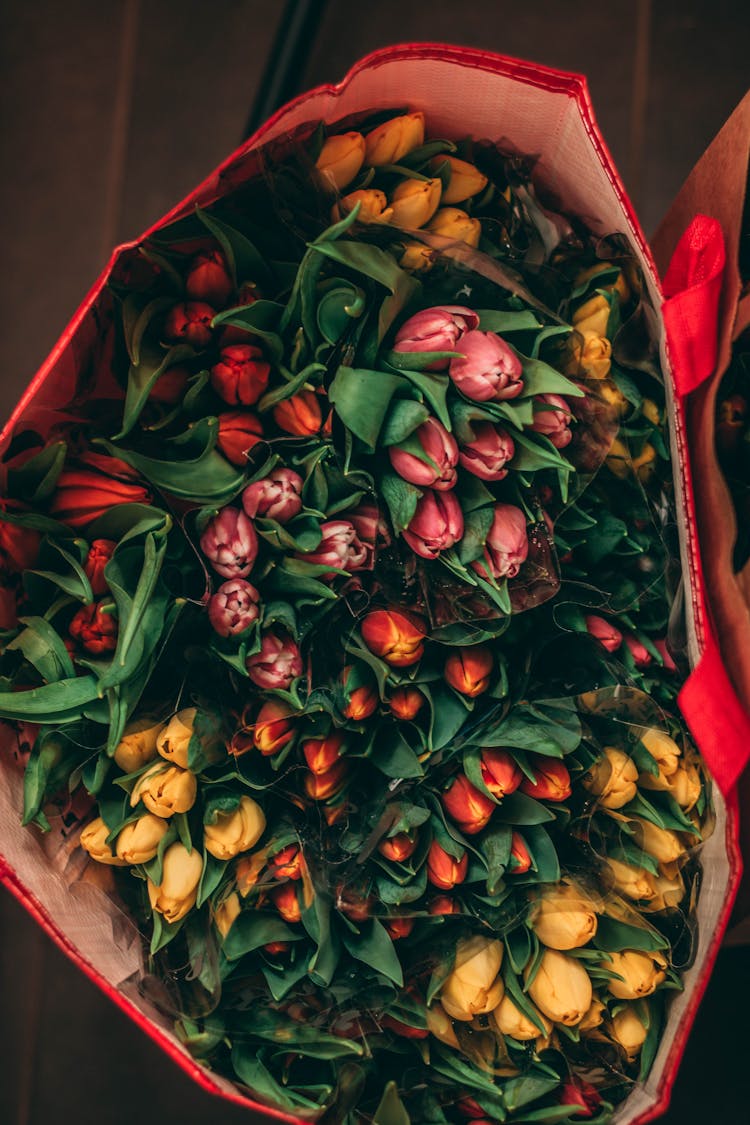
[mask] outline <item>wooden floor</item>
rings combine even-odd
[[[3,360],[0,378],[0,416],[5,417],[118,241],[136,236],[196,183],[240,141],[283,7],[275,0],[149,0],[3,0],[0,4],[0,296]],[[467,0],[379,0],[375,3],[330,2],[321,6],[321,21],[298,89],[341,78],[352,62],[375,47],[406,41],[440,41],[479,46],[587,74],[597,117],[647,233],[652,232],[693,164],[750,84],[750,3],[746,0],[566,0]],[[0,1125],[153,1125],[229,1125],[252,1117],[203,1095],[72,968],[5,892],[0,892]],[[747,1064],[750,949],[724,950],[684,1061],[668,1123],[740,1125],[747,1120]]]

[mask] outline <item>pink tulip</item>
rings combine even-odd
[[[589,634],[601,643],[608,652],[613,653],[620,648],[623,638],[622,633],[610,622],[600,616],[592,615],[586,615],[585,620],[586,628]]]
[[[368,550],[360,541],[353,524],[346,520],[333,520],[321,524],[322,539],[315,551],[296,555],[301,559],[314,564],[333,567],[350,573],[364,568],[368,561]],[[336,572],[332,571],[322,577],[332,579],[336,577]]]
[[[303,667],[300,651],[296,643],[287,636],[268,632],[263,635],[260,651],[247,658],[246,666],[249,677],[258,687],[265,689],[287,690],[295,679],[301,675]]]
[[[259,617],[259,593],[250,583],[240,578],[224,582],[209,600],[207,609],[210,623],[215,631],[221,636],[226,637],[237,635],[251,626]]]
[[[403,536],[410,548],[419,556],[428,559],[436,559],[440,552],[453,546],[462,538],[464,530],[463,512],[458,501],[453,493],[434,492],[430,490],[425,493],[417,503],[415,514]]]
[[[359,569],[371,570],[374,566],[376,555],[379,549],[389,546],[391,542],[390,530],[387,523],[378,507],[372,503],[364,502],[355,509],[342,514],[353,524],[360,542],[366,551],[367,555],[365,565]]]
[[[529,547],[525,515],[520,509],[512,505],[500,503],[495,506],[493,521],[486,540],[483,560],[477,560],[471,564],[474,570],[485,578],[488,571],[495,578],[512,578],[517,575],[522,564],[527,559]]]
[[[494,333],[475,330],[464,334],[460,342],[461,357],[452,359],[449,366],[449,375],[458,389],[468,398],[475,401],[496,401],[513,399],[523,391],[522,364],[516,355],[505,341]]]
[[[410,441],[417,441],[423,452],[423,457],[398,446],[391,446],[388,451],[391,463],[396,472],[406,481],[424,487],[432,487],[441,491],[449,490],[454,487],[457,479],[456,467],[459,457],[458,447],[454,438],[437,419],[430,417],[417,428]]]
[[[625,634],[624,641],[632,656],[637,669],[642,670],[649,666],[652,662],[652,656],[646,647],[632,634]]]
[[[496,481],[503,479],[508,473],[507,464],[513,457],[515,450],[514,442],[508,433],[490,422],[480,422],[474,424],[472,428],[474,435],[471,441],[462,446],[459,453],[459,462],[463,468],[483,480]]]
[[[303,481],[299,474],[290,469],[282,467],[271,471],[268,476],[247,486],[242,495],[242,503],[246,515],[251,518],[259,517],[273,519],[282,524],[286,523],[300,512],[302,508],[301,496]]]
[[[250,572],[257,556],[258,548],[258,540],[251,520],[242,512],[234,508],[226,507],[209,522],[200,540],[201,549],[210,562],[215,571],[227,579],[246,578]]]
[[[664,670],[668,672],[677,672],[677,667],[669,649],[665,638],[654,640],[654,645],[662,658]]]
[[[556,448],[561,449],[568,445],[572,438],[572,432],[569,427],[572,420],[572,414],[565,399],[561,396],[556,394],[544,394],[536,397],[534,419],[531,429],[535,432],[542,434],[548,438]],[[539,403],[546,404],[539,410]]]
[[[437,306],[422,311],[409,318],[400,328],[395,339],[393,350],[402,353],[417,353],[451,351],[457,351],[456,343],[465,333],[478,327],[479,318],[473,310],[459,306]],[[444,370],[449,366],[448,358],[430,364],[428,370]]]

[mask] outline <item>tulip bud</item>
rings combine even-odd
[[[347,666],[344,670],[343,677],[347,700],[342,712],[345,718],[355,722],[361,722],[370,717],[377,710],[379,699],[376,687],[372,682],[365,683],[355,687],[349,687],[347,681],[353,672],[353,666]]]
[[[249,628],[257,621],[259,614],[259,594],[256,588],[242,578],[235,578],[222,584],[209,600],[207,608],[209,621],[216,633],[223,637],[237,636]]]
[[[296,516],[302,509],[302,497],[303,480],[297,473],[290,469],[282,467],[272,470],[267,477],[248,485],[242,493],[242,505],[247,516],[251,518],[258,517],[272,519],[283,525]]]
[[[666,638],[660,638],[653,641],[655,647],[659,653],[662,659],[662,664],[665,671],[672,673],[677,672],[677,666],[673,658]]]
[[[641,734],[640,740],[650,755],[654,758],[658,765],[661,780],[671,779],[681,764],[681,750],[675,741],[665,732],[652,728]]]
[[[375,901],[366,884],[350,884],[339,884],[336,889],[334,902],[335,908],[356,923],[364,922],[371,917],[373,905]]]
[[[187,368],[181,365],[173,365],[166,369],[156,380],[149,392],[149,400],[154,403],[170,406],[174,406],[181,402],[184,396],[191,373]]]
[[[385,859],[397,863],[402,863],[411,857],[416,849],[419,837],[414,833],[401,832],[382,840],[378,846],[378,851]]]
[[[607,335],[607,330],[611,309],[610,301],[601,293],[595,293],[576,309],[572,315],[572,324],[580,331],[594,331],[603,337]]]
[[[511,845],[510,862],[507,871],[507,875],[519,875],[527,873],[530,869],[532,865],[532,857],[520,832],[513,830],[511,837]]]
[[[646,1039],[648,1030],[640,1018],[635,1005],[629,1004],[620,1009],[612,1019],[609,1030],[613,1039],[625,1052],[628,1062],[634,1062],[637,1058]]]
[[[612,355],[611,343],[605,336],[589,329],[584,330],[577,326],[577,332],[573,334],[571,353],[564,371],[570,376],[601,380],[606,378],[609,374],[611,369]]]
[[[314,774],[325,774],[337,764],[342,755],[342,750],[344,746],[344,736],[338,732],[332,732],[329,736],[323,739],[318,738],[305,740],[302,744],[303,754],[308,767]]]
[[[468,869],[468,853],[462,849],[461,857],[457,859],[444,850],[437,840],[433,840],[430,847],[427,858],[427,873],[428,881],[434,886],[448,891],[465,880]]]
[[[670,871],[670,875],[660,874],[652,878],[655,892],[654,897],[646,904],[640,904],[640,911],[647,913],[657,912],[675,908],[681,905],[686,895],[686,890],[684,882],[678,870]],[[671,868],[677,864],[663,864],[662,866]]]
[[[227,898],[223,900],[215,910],[214,915],[214,922],[222,938],[226,938],[234,922],[241,912],[241,902],[238,894],[235,890]]]
[[[409,936],[414,926],[414,918],[398,917],[384,920],[384,926],[392,940],[400,940]]]
[[[408,241],[403,244],[403,250],[399,260],[399,264],[403,270],[418,273],[425,273],[432,269],[436,252],[430,247],[417,241]]]
[[[339,793],[344,787],[348,771],[348,766],[345,760],[339,760],[329,769],[320,773],[308,772],[304,780],[304,786],[307,796],[314,801],[325,801]]]
[[[427,909],[429,914],[435,916],[443,916],[459,914],[462,912],[460,906],[450,895],[438,895],[428,900]]]
[[[326,180],[337,190],[342,190],[358,175],[365,158],[365,140],[361,133],[353,131],[343,134],[335,135],[327,138],[317,159],[316,166]]]
[[[447,550],[461,540],[464,532],[464,518],[460,504],[453,493],[443,493],[427,490],[417,502],[415,513],[410,522],[408,527],[402,534],[409,547],[419,556],[428,559],[435,559],[443,550]]]
[[[300,651],[296,643],[286,635],[267,632],[262,635],[261,650],[247,657],[246,666],[249,678],[259,687],[265,689],[287,690],[296,678],[302,675],[303,667]]]
[[[605,967],[622,979],[611,978],[608,982],[608,990],[614,997],[624,1000],[632,1000],[651,995],[666,978],[667,960],[661,952],[644,952],[633,950],[626,950],[622,952],[610,952],[611,963],[605,963]]]
[[[127,861],[114,853],[111,846],[105,842],[110,830],[101,817],[97,817],[82,830],[79,841],[81,846],[97,862],[111,866],[127,866]]]
[[[273,876],[279,879],[290,879],[295,881],[302,878],[305,868],[304,854],[297,844],[291,844],[274,855],[270,862]]]
[[[428,1029],[431,1034],[440,1041],[459,1051],[460,1046],[451,1020],[443,1007],[439,1002],[434,1002],[427,1010],[426,1016]]]
[[[315,550],[303,553],[298,553],[297,557],[315,565],[335,567],[337,569],[320,576],[323,579],[332,580],[338,576],[336,572],[342,570],[349,573],[364,569],[368,561],[368,551],[360,541],[353,524],[346,520],[340,519],[323,522],[320,526],[322,538]]]
[[[149,504],[150,500],[149,492],[141,483],[140,475],[121,459],[88,452],[81,455],[76,459],[80,467],[65,467],[59,475],[49,510],[51,516],[73,528],[81,528],[110,511],[114,506],[129,503]]]
[[[564,801],[571,796],[570,774],[563,762],[556,758],[534,754],[533,759],[533,770],[535,777],[534,782],[525,776],[522,780],[520,786],[521,792],[540,800],[546,800],[556,802]]]
[[[365,224],[374,223],[388,223],[392,217],[392,210],[388,205],[387,197],[384,192],[378,189],[369,188],[356,190],[342,197],[332,210],[332,220],[337,221],[348,214],[358,205],[357,221]]]
[[[477,422],[472,425],[473,439],[460,447],[459,462],[464,469],[483,480],[498,481],[505,478],[508,472],[507,464],[512,460],[515,452],[514,442],[508,433],[490,422]]]
[[[365,138],[366,153],[365,158],[367,164],[373,166],[395,164],[413,149],[419,147],[424,143],[425,127],[424,113],[416,112],[395,117],[375,127]]]
[[[444,668],[444,677],[447,683],[459,693],[473,699],[483,693],[489,688],[494,667],[494,659],[490,649],[482,644],[460,648],[451,653],[447,659]]]
[[[453,207],[441,207],[426,226],[429,231],[456,242],[462,242],[474,249],[478,247],[482,231],[480,220],[472,218],[463,210]]]
[[[110,652],[114,652],[117,646],[118,626],[117,617],[104,609],[102,603],[85,605],[76,612],[69,625],[70,636],[81,644],[86,651],[94,655],[100,655]],[[112,610],[115,606],[110,603]]]
[[[620,894],[634,901],[643,901],[647,902],[654,898],[656,891],[654,883],[654,876],[644,868],[631,865],[610,857],[605,862],[606,867],[613,881],[613,888]]]
[[[468,332],[476,329],[479,323],[479,317],[473,310],[460,306],[449,306],[445,305],[425,309],[409,318],[401,327],[396,335],[393,346],[393,350],[400,353],[415,353],[457,351],[457,342]],[[434,361],[427,370],[445,370],[450,362],[450,358]]]
[[[133,720],[127,724],[119,743],[114,753],[114,759],[117,764],[126,774],[134,772],[157,756],[157,742],[158,736],[163,727],[163,723],[154,723],[153,719],[145,718]]]
[[[570,882],[552,885],[539,896],[530,915],[530,924],[540,941],[548,948],[561,951],[577,949],[587,944],[596,935],[598,923],[596,909],[591,899]]]
[[[660,863],[668,864],[678,861],[685,855],[686,849],[679,836],[675,831],[665,829],[641,817],[635,817],[633,822],[638,825],[640,830],[640,840],[642,848]]]
[[[212,321],[215,315],[215,309],[203,301],[189,301],[174,305],[167,314],[164,324],[164,338],[171,343],[185,343],[197,349],[205,349],[212,341]]]
[[[224,257],[218,250],[201,252],[192,261],[185,283],[187,295],[194,301],[203,301],[217,308],[223,308],[229,300],[234,288]]]
[[[529,995],[541,1012],[555,1023],[560,1023],[566,1026],[574,1026],[582,1020],[590,1007],[593,997],[591,981],[582,963],[570,956],[557,950],[547,949],[542,956],[537,973],[528,989]]]
[[[322,426],[322,416],[319,396],[315,392],[308,390],[301,390],[294,395],[277,404],[273,409],[272,413],[273,419],[279,429],[286,433],[296,436],[307,437],[318,434]]]
[[[448,186],[443,192],[442,201],[446,204],[452,204],[464,202],[485,189],[488,182],[487,178],[473,165],[454,156],[440,154],[431,161],[432,171],[436,171],[447,162],[450,172],[450,178]]]
[[[465,834],[473,835],[481,831],[488,823],[496,807],[495,803],[472,784],[462,772],[456,776],[440,797],[446,812]]]
[[[97,539],[92,541],[83,568],[89,580],[94,596],[102,596],[108,591],[108,585],[104,575],[104,568],[111,558],[117,545],[115,541],[104,539]]]
[[[152,909],[161,914],[167,923],[175,923],[181,919],[192,909],[197,899],[197,892],[203,869],[203,858],[195,848],[189,853],[181,842],[176,842],[166,849],[163,859],[161,884],[157,885],[148,879],[147,887]]]
[[[34,566],[37,560],[41,538],[39,532],[9,522],[0,518],[0,569],[13,573],[20,574]],[[106,589],[106,582],[102,590],[92,589],[95,594],[104,593]],[[5,501],[0,501],[0,516],[4,508]],[[97,543],[104,543],[109,541],[98,540]]]
[[[145,864],[157,855],[159,843],[168,831],[168,823],[163,819],[150,813],[126,825],[118,835],[116,845],[116,855],[130,865]]]
[[[425,633],[420,621],[396,609],[382,609],[369,612],[362,622],[361,632],[364,643],[371,652],[394,667],[407,667],[417,663],[423,656]]]
[[[642,670],[649,666],[652,662],[652,656],[648,649],[632,634],[625,634],[624,641],[632,657],[637,669]]]
[[[596,388],[596,396],[601,399],[611,407],[618,419],[624,419],[631,409],[631,405],[625,397],[621,390],[612,381],[602,381],[600,385]]]
[[[218,415],[218,426],[217,447],[230,463],[237,466],[247,465],[248,455],[263,436],[261,421],[250,413],[242,411],[228,411]]]
[[[174,766],[169,767],[165,763],[157,762],[141,775],[131,793],[130,804],[134,808],[141,799],[147,809],[156,815],[167,819],[176,813],[188,812],[195,802],[197,794],[197,782],[194,774],[189,770]]]
[[[254,344],[235,344],[221,349],[219,362],[211,368],[211,384],[216,393],[226,402],[231,405],[254,405],[267,389],[271,366],[264,360],[262,350]]]
[[[200,539],[200,548],[216,572],[226,579],[246,578],[252,569],[258,552],[258,539],[252,523],[243,512],[231,507],[224,507],[207,525]]]
[[[423,226],[435,213],[439,205],[443,185],[439,179],[420,180],[409,178],[400,182],[393,192],[390,201],[392,214],[390,220],[393,226],[410,229],[417,229]]]
[[[528,555],[529,543],[525,515],[521,509],[513,505],[500,503],[495,505],[493,519],[485,544],[484,556],[470,565],[478,574],[486,576],[488,573],[497,579],[516,577]]]
[[[585,620],[586,628],[589,634],[601,643],[608,652],[613,653],[618,650],[623,640],[622,633],[610,622],[600,616],[592,615],[586,615]]]
[[[254,726],[253,738],[254,744],[263,756],[270,756],[276,753],[290,742],[295,737],[295,725],[291,718],[296,712],[286,703],[280,700],[271,699],[264,703],[258,713]]]
[[[521,769],[508,751],[498,748],[484,748],[481,753],[481,765],[482,779],[489,792],[499,800],[515,791],[521,783],[523,776]]]
[[[561,449],[567,446],[572,439],[572,432],[569,427],[572,420],[572,414],[565,399],[561,396],[556,394],[543,394],[535,397],[534,404],[534,421],[530,429],[547,437],[556,448]]]
[[[582,1033],[593,1030],[602,1024],[606,1008],[602,1001],[595,996],[586,1014],[579,1024],[579,1029]]]
[[[418,427],[408,441],[411,446],[417,445],[421,451],[417,453],[411,452],[406,448],[398,445],[389,447],[388,452],[392,467],[405,480],[424,488],[431,487],[441,491],[449,490],[455,486],[457,478],[456,469],[459,456],[457,443],[453,437],[437,419],[430,417]]]
[[[499,1005],[492,1011],[492,1019],[501,1033],[521,1042],[532,1041],[544,1036],[549,1036],[553,1030],[552,1025],[540,1012],[535,1013],[539,1026],[535,1023],[517,1007],[506,992]]]
[[[504,984],[499,975],[504,949],[501,941],[486,938],[480,935],[475,935],[458,942],[453,970],[442,986],[440,998],[442,1006],[449,1017],[466,1022],[473,1020],[476,1016],[488,1013],[497,1007],[504,995]]]
[[[396,717],[404,721],[410,721],[414,719],[422,708],[425,702],[425,696],[417,688],[404,686],[396,688],[392,692],[388,701],[391,711]]]
[[[602,1098],[596,1087],[577,1076],[572,1076],[561,1088],[559,1095],[560,1105],[575,1107],[574,1117],[586,1118],[594,1116],[602,1102]]]
[[[194,706],[180,710],[172,716],[167,724],[158,732],[156,744],[158,753],[167,761],[184,769],[189,768],[188,755],[190,742],[192,738],[197,710]]]
[[[523,370],[521,362],[506,342],[494,333],[477,330],[465,332],[460,341],[461,356],[450,360],[448,369],[450,377],[460,392],[472,401],[499,401],[513,399],[523,391]]]
[[[696,767],[690,763],[678,768],[669,780],[668,790],[683,810],[690,811],[695,805],[699,799],[702,791],[700,776]]]
[[[625,752],[610,746],[604,748],[603,756],[591,766],[582,779],[582,784],[590,793],[598,798],[598,802],[602,807],[613,810],[621,808],[637,796],[638,768],[632,760]]]
[[[213,822],[204,826],[204,844],[207,851],[219,860],[227,860],[253,847],[261,837],[266,827],[266,818],[259,804],[247,796],[242,795],[238,807],[230,812],[218,811]]]

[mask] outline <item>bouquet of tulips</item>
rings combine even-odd
[[[424,114],[392,111],[315,129],[263,153],[263,173],[123,255],[111,282],[114,313],[71,401],[45,426],[16,433],[2,465],[0,714],[14,724],[25,768],[23,821],[37,832],[61,816],[99,869],[99,881],[137,923],[144,937],[144,983],[197,1057],[296,1118],[349,1124],[606,1121],[652,1065],[667,1004],[692,956],[699,845],[711,829],[711,792],[675,707],[685,668],[679,634],[671,473],[649,303],[630,249],[621,238],[595,239],[579,219],[548,207],[533,190],[533,162],[485,140],[426,138]]]

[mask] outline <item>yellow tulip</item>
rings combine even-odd
[[[204,841],[206,850],[219,860],[227,860],[242,852],[249,850],[260,838],[266,828],[266,818],[259,804],[247,796],[242,795],[238,808],[230,812],[218,812],[215,823],[204,825]]]
[[[569,883],[562,883],[541,894],[530,916],[530,924],[540,941],[549,948],[562,951],[579,948],[595,937],[598,921],[594,905],[590,898],[574,885]]]
[[[114,853],[110,845],[106,843],[106,838],[109,834],[110,830],[102,818],[98,816],[81,831],[80,843],[93,859],[100,863],[115,866],[125,866],[128,862]]]
[[[432,269],[434,261],[435,251],[430,247],[415,241],[411,241],[404,244],[403,251],[399,261],[401,268],[410,272],[425,273]]]
[[[193,734],[194,723],[197,712],[195,706],[181,710],[173,715],[166,725],[161,731],[157,739],[157,751],[165,760],[184,769],[188,769],[188,747]]]
[[[411,178],[402,181],[394,190],[390,200],[392,215],[390,221],[394,226],[410,229],[422,227],[434,214],[440,202],[442,187],[440,179],[432,179],[424,181]]]
[[[479,220],[471,218],[465,211],[454,207],[441,207],[427,225],[427,229],[431,232],[456,241],[460,241],[474,248],[478,247],[481,234],[481,224]]]
[[[136,821],[125,826],[118,835],[116,843],[116,854],[127,863],[131,865],[147,863],[156,856],[160,842],[168,830],[168,824],[164,819],[151,813],[141,817]]]
[[[613,1039],[624,1051],[629,1062],[633,1062],[639,1054],[647,1036],[647,1030],[639,1016],[634,1005],[628,1004],[617,1012],[611,1021],[610,1030]]]
[[[130,806],[135,807],[141,799],[148,810],[158,816],[168,818],[174,814],[189,811],[195,802],[197,794],[197,784],[195,776],[191,771],[157,762],[139,778],[130,796]]]
[[[424,143],[425,121],[423,112],[416,112],[392,118],[373,129],[365,138],[367,164],[377,166],[396,163],[413,149],[419,147]]]
[[[600,337],[607,337],[607,326],[610,314],[610,302],[600,293],[591,297],[573,313],[572,320],[573,325],[582,333],[588,332],[593,333]]]
[[[537,972],[528,990],[530,996],[542,1013],[555,1023],[561,1023],[565,1026],[573,1026],[579,1023],[590,1009],[593,997],[591,981],[582,963],[565,953],[547,949],[543,955]]]
[[[363,223],[380,222],[390,222],[393,212],[391,208],[387,206],[387,199],[384,193],[377,189],[361,189],[345,195],[333,209],[333,219],[337,220],[349,213],[359,204],[358,221]]]
[[[654,884],[655,892],[654,896],[647,905],[642,904],[640,909],[648,913],[677,908],[683,901],[686,894],[685,884],[679,871],[663,872],[654,878]]]
[[[608,291],[616,292],[621,302],[626,302],[630,295],[630,289],[624,273],[621,268],[615,281],[598,287]],[[615,263],[604,261],[599,261],[576,275],[575,282],[576,287],[583,285],[586,281],[611,268]]]
[[[577,324],[576,331],[571,338],[571,351],[565,367],[566,373],[572,376],[584,377],[601,380],[607,377],[611,371],[612,353],[610,340],[594,331]]]
[[[541,1037],[550,1035],[552,1031],[552,1024],[538,1011],[537,1016],[541,1027],[535,1025],[533,1021],[520,1010],[506,993],[498,1006],[493,1010],[492,1017],[501,1033],[521,1042],[535,1040]]]
[[[365,158],[365,140],[361,133],[352,131],[327,138],[316,162],[316,166],[323,176],[338,190],[345,188],[356,176],[361,168]]]
[[[662,828],[643,818],[637,816],[633,822],[638,825],[640,832],[640,840],[643,850],[653,857],[660,863],[672,863],[682,858],[687,852],[678,834],[674,831]]]
[[[613,858],[608,858],[605,862],[612,878],[615,890],[620,894],[634,901],[649,901],[655,897],[656,890],[654,881],[655,877],[645,868],[632,865]]]
[[[637,796],[638,769],[632,759],[621,750],[609,746],[604,748],[604,755],[587,772],[583,779],[583,785],[589,792],[598,797],[600,805],[607,809],[618,810]]]
[[[114,759],[118,766],[126,773],[134,772],[155,758],[157,754],[157,739],[163,727],[163,723],[154,723],[153,719],[141,718],[134,720],[127,724],[122,737],[114,753]]]
[[[241,904],[239,896],[236,891],[231,893],[228,897],[221,902],[214,912],[214,922],[222,937],[225,939],[231,927],[241,911]]]
[[[147,889],[152,908],[163,916],[168,923],[173,923],[184,917],[194,905],[197,899],[197,892],[203,868],[203,857],[195,848],[189,853],[182,843],[176,842],[166,849],[163,859],[161,884],[156,885],[148,878]]]
[[[702,789],[700,775],[694,764],[690,763],[677,769],[670,779],[668,790],[684,811],[689,812],[695,805],[700,797]]]
[[[488,1013],[498,1005],[504,993],[504,986],[499,974],[504,948],[500,941],[476,935],[459,941],[456,951],[455,967],[443,985],[440,998],[444,1009],[451,1018],[463,1021],[471,1021],[475,1016]]]
[[[625,1000],[632,1000],[651,995],[666,976],[667,960],[660,951],[650,953],[633,950],[610,953],[611,963],[604,963],[605,967],[623,979],[609,979],[607,988],[614,997]]]
[[[426,1010],[427,1026],[430,1033],[443,1043],[454,1048],[459,1049],[459,1043],[451,1020],[443,1007],[438,1001]]]
[[[605,1011],[605,1004],[595,996],[590,1006],[579,1025],[581,1032],[587,1032],[593,1030],[601,1025],[603,1021],[603,1014]]]
[[[661,421],[661,413],[657,404],[650,399],[644,398],[641,404],[641,412],[643,416],[655,426],[659,425]]]
[[[437,155],[431,162],[431,169],[436,172],[440,166],[447,162],[450,170],[450,178],[448,187],[443,190],[442,201],[446,204],[456,204],[467,200],[485,189],[488,182],[487,177],[476,168],[473,164],[450,155]]]

